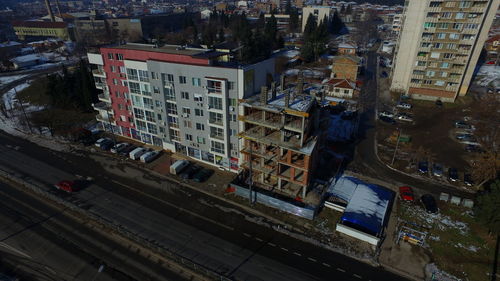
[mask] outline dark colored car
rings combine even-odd
[[[473,153],[478,153],[483,152],[483,151],[479,145],[469,144],[468,143],[465,147],[465,151]]]
[[[425,194],[421,197],[421,201],[426,211],[430,213],[437,213],[438,211],[436,200],[434,198],[431,194]]]
[[[414,201],[414,194],[411,188],[412,187],[405,186],[401,186],[400,188],[399,186],[399,191],[400,197],[403,201],[412,202]]]
[[[473,182],[471,174],[465,174],[464,177],[464,182],[467,186],[471,186],[474,185],[474,180]]]
[[[199,172],[202,168],[202,167],[192,164],[194,165],[191,165],[182,171],[179,176],[180,177],[183,179],[189,179],[193,178],[194,175]]]
[[[73,181],[69,181],[65,180],[66,181],[61,181],[54,185],[57,189],[70,193],[75,191],[74,187],[74,183]]]
[[[379,120],[380,120],[387,123],[391,124],[395,124],[397,122],[392,118],[384,116],[379,116]]]
[[[115,144],[114,141],[110,140],[106,140],[102,142],[101,141],[100,147],[102,150],[106,150],[106,151],[111,149]]]
[[[197,172],[197,173],[193,175],[193,180],[196,182],[203,182],[207,180],[214,172],[213,170],[209,169],[201,169],[201,170]]]
[[[137,148],[138,147],[134,145],[130,145],[128,146],[122,150],[118,152],[119,155],[124,156],[128,156],[131,151]]]
[[[420,161],[418,164],[418,171],[422,173],[427,173],[429,168],[429,165],[427,161]]]
[[[457,169],[455,168],[449,168],[448,173],[448,178],[453,182],[455,182],[459,180],[458,173]]]

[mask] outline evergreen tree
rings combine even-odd
[[[291,11],[289,24],[289,28],[291,32],[296,32],[299,27],[299,17],[298,12],[296,8],[293,8]]]
[[[489,231],[500,235],[500,180],[497,180],[491,184],[486,192],[478,196],[476,208],[475,212],[476,216],[481,223],[488,227]]]
[[[317,26],[316,18],[314,16],[310,15],[309,16],[307,20],[303,33],[304,40],[306,41],[310,40],[312,36],[314,36],[315,31]]]
[[[264,33],[266,37],[267,40],[272,43],[273,48],[276,47],[277,43],[277,35],[278,31],[277,28],[277,21],[273,13],[270,18],[267,22],[264,29]]]
[[[218,42],[224,42],[225,40],[225,34],[223,29],[222,26],[219,30],[218,38]]]
[[[291,15],[292,11],[291,0],[287,0],[285,8],[285,14],[290,15]]]

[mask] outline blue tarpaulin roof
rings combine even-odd
[[[368,233],[376,236],[380,234],[384,225],[385,218],[388,209],[394,197],[394,192],[386,188],[376,185],[366,183],[356,178],[342,176],[336,182],[336,184],[330,187],[329,191],[333,191],[332,195],[336,196],[349,202],[348,203],[341,219],[342,223]]]

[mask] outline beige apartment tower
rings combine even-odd
[[[462,96],[466,94],[477,62],[498,8],[500,0],[472,0],[468,1],[456,0],[406,0],[402,29],[399,36],[392,79],[391,90],[403,92],[415,99],[436,100],[453,103],[457,96]]]

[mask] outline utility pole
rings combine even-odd
[[[400,136],[401,136],[402,129],[399,129],[399,131],[397,139],[396,147],[392,158],[391,165],[392,166],[394,164],[395,158],[398,148],[400,140]]]
[[[19,103],[27,124],[31,134],[32,132],[33,134],[32,128],[26,113],[23,105],[22,101],[19,101]],[[17,90],[15,86],[14,89],[16,97],[17,97]]]

